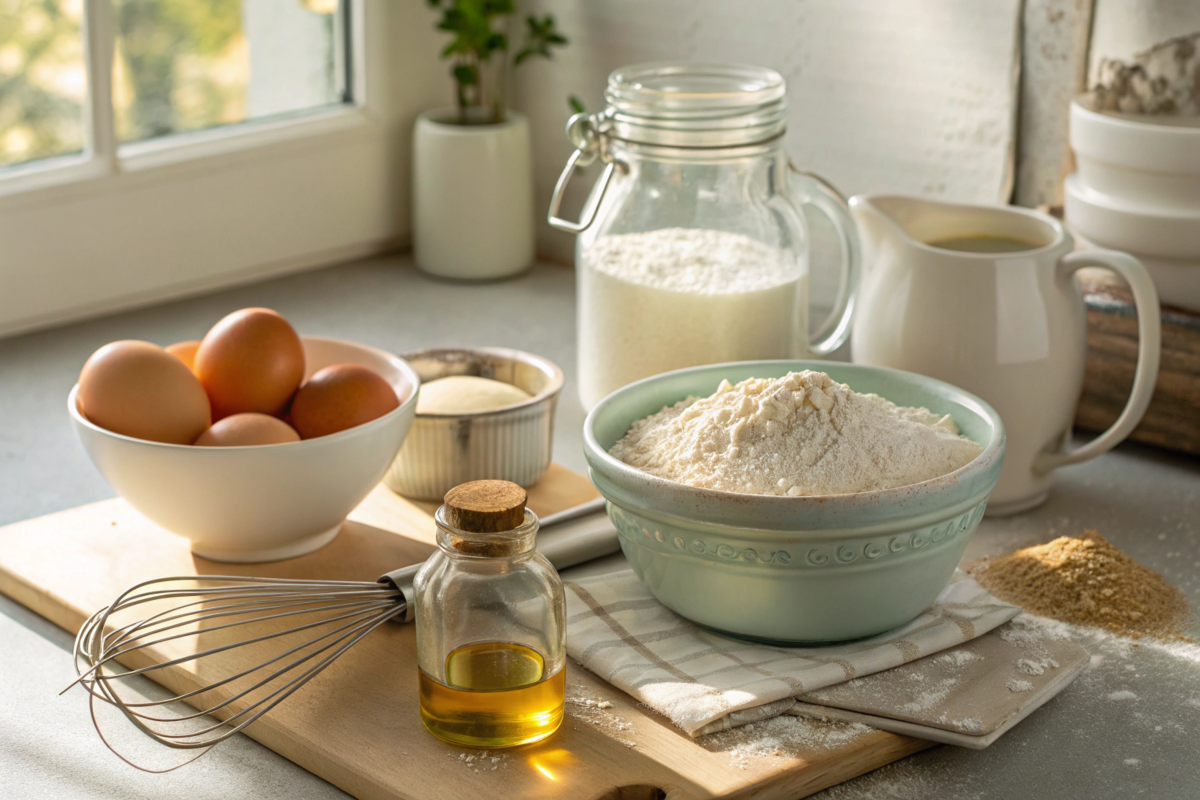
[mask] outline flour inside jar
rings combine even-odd
[[[697,487],[746,494],[802,496],[844,494],[883,490],[919,483],[953,472],[981,454],[983,447],[960,434],[953,418],[920,408],[898,406],[877,395],[858,393],[821,372],[803,370],[773,379],[747,379],[735,385],[723,380],[715,394],[705,398],[689,398],[634,423],[626,435],[609,450],[615,458],[655,476]]]
[[[798,333],[805,329],[803,293],[804,266],[792,252],[762,243],[744,235],[709,229],[666,228],[647,232],[602,236],[583,252],[584,268],[580,270],[579,358],[581,399],[588,410],[613,391],[645,377],[680,368],[731,361],[794,357]]]

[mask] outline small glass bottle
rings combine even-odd
[[[450,491],[436,514],[438,548],[414,578],[421,720],[432,734],[456,745],[489,748],[509,747],[542,740],[558,729],[563,717],[565,686],[565,596],[556,569],[534,548],[539,519],[525,507],[525,491],[513,483],[492,480],[466,483]]]

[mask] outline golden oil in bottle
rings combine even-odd
[[[565,668],[550,676],[544,676],[544,658],[536,651],[523,645],[506,642],[486,642],[466,645],[453,650],[446,659],[444,684],[419,669],[420,712],[423,722],[430,732],[448,742],[465,746],[491,748],[515,746],[541,740],[556,731],[563,719],[565,687]]]

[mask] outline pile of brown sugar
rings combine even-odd
[[[1088,529],[1081,538],[1061,537],[1045,544],[1027,548],[999,557],[979,560],[966,568],[978,582],[1000,599],[1021,606],[1028,612],[1073,624],[1098,627],[1126,636],[1177,639],[1184,637],[1191,623],[1191,612],[1185,596],[1156,572],[1139,564],[1096,532]]]

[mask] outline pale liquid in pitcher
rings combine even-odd
[[[979,236],[969,236],[943,239],[927,242],[929,246],[951,251],[982,254],[1019,252],[1039,248],[1041,245],[1007,237]]]
[[[548,677],[544,676],[545,662],[540,653],[526,646],[507,642],[487,642],[460,646],[446,657],[445,684],[419,669],[420,716],[428,730],[443,740],[464,746],[492,748],[513,746],[537,741],[551,735],[560,725],[564,715],[565,668]]]

